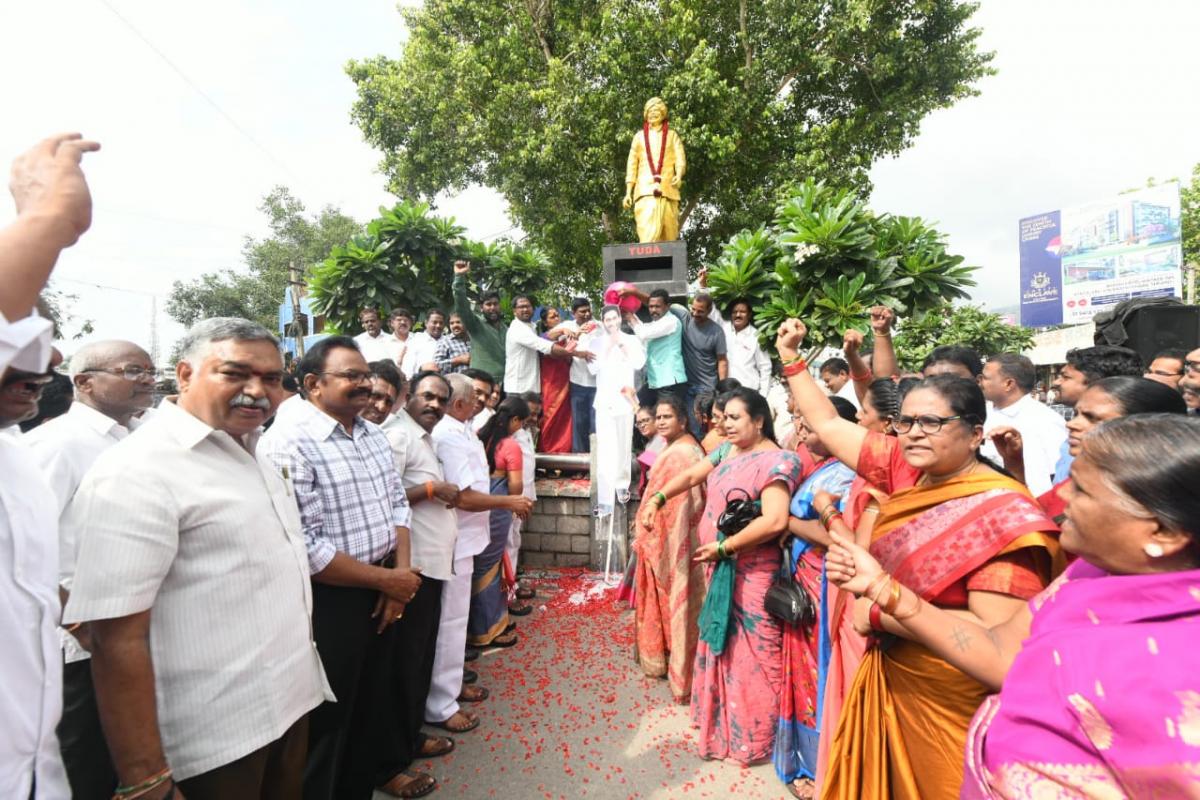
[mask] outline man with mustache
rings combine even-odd
[[[464,372],[469,368],[471,357],[471,342],[461,315],[457,313],[451,313],[448,318],[449,334],[443,336],[438,340],[435,358],[436,368],[445,375],[454,372]]]
[[[66,413],[30,431],[24,438],[56,496],[58,513],[61,517],[85,475],[99,455],[128,436],[136,421],[134,415],[152,406],[156,373],[149,355],[135,343],[124,341],[102,341],[85,345],[72,356],[71,369],[75,400]],[[62,636],[64,660],[64,715],[57,731],[73,796],[81,799],[110,797],[117,784],[96,705],[88,653],[73,636]],[[81,532],[62,519],[59,526],[60,566],[60,587],[68,592],[75,569],[76,550]]]
[[[0,434],[0,590],[0,630],[4,631],[4,645],[0,649],[0,720],[0,797],[29,798],[64,797],[70,794],[55,734],[62,704],[62,665],[56,626],[61,610],[57,589],[58,549],[53,496],[27,451]],[[13,163],[10,185],[18,217],[0,231],[0,383],[0,433],[35,415],[38,394],[47,372],[62,360],[51,344],[52,326],[49,320],[30,313],[62,250],[73,245],[91,224],[91,196],[80,164],[84,153],[98,150],[100,145],[75,134],[58,134],[37,144]]]
[[[1179,387],[1187,406],[1187,414],[1193,416],[1200,415],[1200,347],[1189,352],[1184,359],[1183,377],[1180,381]]]
[[[370,373],[370,392],[367,405],[361,413],[362,418],[377,425],[383,426],[391,418],[396,407],[403,404],[407,399],[405,377],[397,366],[390,360],[371,361],[368,365]]]
[[[79,532],[78,560],[64,616],[66,629],[90,637],[96,700],[119,783],[114,795],[159,799],[178,793],[192,799],[300,795],[309,713],[330,697],[310,631],[311,594],[305,540],[287,476],[262,456],[259,430],[282,399],[283,364],[277,339],[262,326],[240,318],[216,318],[197,323],[182,339],[175,375],[180,395],[166,399],[139,429],[99,455],[71,499],[62,521],[65,529]],[[119,380],[149,365],[125,362]]]
[[[458,314],[471,338],[471,350],[470,367],[499,378],[505,375],[507,329],[501,321],[500,295],[494,290],[483,291],[479,301],[480,315],[473,312],[467,292],[467,280],[470,269],[468,260],[455,261],[452,287],[454,302],[454,311]]]
[[[383,423],[412,512],[410,531],[411,564],[421,571],[422,584],[433,586],[426,605],[409,604],[402,619],[396,623],[398,635],[404,643],[404,651],[390,670],[395,697],[388,705],[399,728],[396,746],[385,752],[384,775],[400,773],[413,759],[444,755],[452,750],[455,742],[447,737],[429,737],[420,733],[431,683],[445,583],[452,580],[457,523],[453,507],[459,500],[459,487],[447,481],[430,433],[445,414],[450,392],[448,381],[436,372],[424,371],[414,375],[407,403]],[[401,754],[401,746],[407,744],[409,750]]]
[[[392,694],[388,669],[398,642],[393,624],[402,618],[409,603],[419,610],[437,599],[437,581],[423,581],[410,560],[410,510],[385,433],[360,417],[370,402],[372,374],[353,338],[331,335],[311,347],[299,362],[297,376],[304,388],[305,400],[293,403],[262,439],[265,453],[280,472],[290,477],[303,524],[313,582],[313,635],[337,701],[323,704],[311,717],[308,763],[305,772],[305,797],[333,800],[368,800],[377,786],[397,795],[419,791],[435,783],[430,775],[405,770],[382,776],[378,767],[384,759],[406,759],[411,751],[407,744],[388,752],[397,730],[385,702]]]

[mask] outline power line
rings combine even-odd
[[[237,131],[290,176],[300,181],[300,178],[285,163],[278,158],[245,129],[158,47],[123,15],[107,0],[98,0],[148,47],[156,54],[191,88]]]
[[[56,282],[64,282],[77,284],[105,290],[109,290],[151,297],[151,298],[160,299],[164,296],[159,293],[150,292],[143,290],[131,289],[122,287],[56,276],[52,279]]]

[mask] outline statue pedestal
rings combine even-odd
[[[686,297],[688,276],[686,242],[681,240],[659,242],[612,244],[603,247],[603,282],[605,287],[615,281],[626,281],[636,284],[639,289],[648,293],[660,288],[665,289],[673,299]]]

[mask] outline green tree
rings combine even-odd
[[[356,329],[359,312],[365,307],[376,307],[386,311],[402,306],[420,316],[434,306],[449,307],[454,261],[461,258],[474,262],[471,290],[494,289],[509,297],[518,292],[534,294],[542,301],[561,302],[564,283],[540,248],[504,241],[487,244],[462,239],[463,229],[454,219],[436,216],[426,202],[404,201],[390,209],[380,208],[381,216],[368,224],[365,233],[333,248],[328,258],[310,269],[309,287],[315,310],[322,312],[333,329],[347,331]]]
[[[1200,270],[1200,162],[1193,167],[1190,184],[1181,184],[1180,192],[1181,200],[1181,231],[1184,262]],[[1187,273],[1185,273],[1185,297],[1187,293]],[[1194,274],[1191,279],[1195,281]]]
[[[985,357],[1003,352],[1018,353],[1032,348],[1034,333],[1032,329],[1010,324],[998,315],[974,306],[952,306],[947,303],[924,314],[908,320],[902,324],[893,341],[901,368],[910,371],[919,370],[925,358],[937,346],[955,344],[969,346]]]
[[[631,215],[621,210],[626,159],[633,133],[641,127],[643,102],[661,95],[670,107],[670,125],[682,134],[689,157],[681,210],[684,237],[702,262],[728,237],[769,217],[781,186],[810,175],[865,190],[869,166],[880,156],[898,153],[912,141],[924,116],[974,93],[973,83],[988,73],[991,55],[976,48],[978,30],[967,26],[976,4],[951,0],[669,0],[657,3],[603,2],[596,0],[428,0],[418,8],[401,10],[409,35],[397,60],[382,56],[349,63],[347,69],[359,92],[352,116],[370,143],[381,150],[390,190],[402,197],[427,198],[477,182],[495,189],[508,200],[510,216],[553,261],[591,283],[597,281],[601,244],[635,238]]]
[[[259,208],[267,217],[270,235],[260,239],[245,237],[242,249],[244,269],[207,273],[192,281],[175,281],[166,304],[167,313],[183,325],[189,326],[200,320],[217,316],[235,316],[254,320],[273,330],[277,327],[279,305],[283,302],[290,263],[303,270],[327,257],[335,245],[343,244],[362,231],[359,223],[329,205],[316,214],[307,214],[304,205],[284,186],[277,186],[265,196]]]
[[[708,271],[707,282],[714,299],[723,306],[744,298],[756,309],[756,321],[763,343],[770,348],[779,325],[790,316],[805,319],[814,356],[826,344],[837,344],[848,327],[867,332],[868,309],[881,304],[910,317],[966,297],[965,287],[975,285],[971,275],[975,268],[963,265],[963,257],[948,253],[943,236],[919,218],[875,214],[849,190],[831,188],[823,182],[807,181],[794,187],[777,209],[772,224],[736,234],[723,247],[713,267]]]

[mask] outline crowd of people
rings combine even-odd
[[[505,325],[498,293],[469,298],[469,263],[454,265],[453,311],[412,311],[363,309],[361,334],[326,336],[286,368],[278,338],[257,323],[231,317],[201,320],[184,335],[173,377],[178,393],[155,404],[156,364],[136,342],[93,341],[78,348],[64,371],[39,297],[59,255],[91,226],[91,200],[80,162],[99,145],[70,134],[42,141],[13,165],[17,218],[0,239],[0,619],[11,636],[0,657],[5,725],[0,738],[0,796],[19,798],[317,798],[424,797],[438,782],[413,762],[445,755],[482,720],[470,707],[489,698],[469,664],[485,648],[518,646],[517,618],[530,613],[535,593],[518,578],[521,526],[533,507],[536,453],[599,452],[597,460],[618,503],[628,498],[633,442],[643,471],[628,574],[639,667],[690,709],[699,757],[751,764],[768,761],[796,797],[870,798],[1194,796],[1200,777],[1199,657],[1187,640],[1200,618],[1197,482],[1200,477],[1200,351],[1161,353],[1145,366],[1134,351],[1104,345],[1070,352],[1054,383],[1055,403],[1074,409],[1068,420],[1038,397],[1035,367],[1019,353],[982,356],[965,346],[935,348],[918,374],[902,374],[891,344],[892,312],[871,309],[872,353],[856,330],[815,373],[800,355],[807,329],[799,319],[782,324],[775,363],[761,347],[748,302],[718,310],[702,286],[685,308],[662,291],[620,290],[649,313],[573,300],[569,316],[518,294]],[[767,400],[781,391],[785,412]]]

